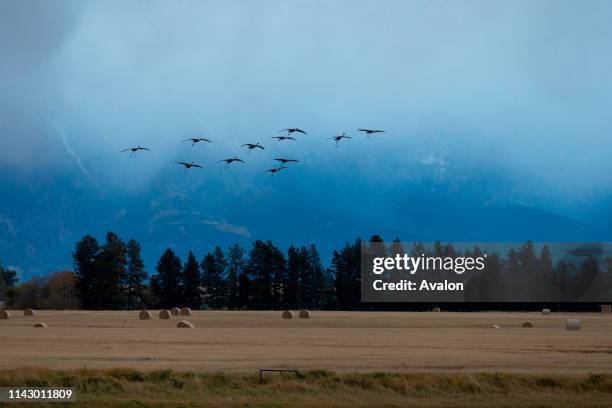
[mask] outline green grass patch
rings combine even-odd
[[[259,373],[223,373],[181,372],[169,370],[142,371],[130,369],[90,370],[27,369],[0,370],[0,386],[25,387],[76,387],[78,403],[64,406],[103,407],[111,406],[130,407],[196,407],[200,406],[271,407],[319,407],[323,406],[348,407],[370,407],[374,406],[397,407],[413,406],[432,407],[576,407],[601,407],[612,406],[612,374],[550,375],[491,373],[398,373],[379,372],[369,373],[339,373],[321,370],[304,371],[293,374],[266,373],[264,384],[259,384]],[[19,404],[20,408],[37,404]]]

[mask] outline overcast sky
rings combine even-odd
[[[305,152],[312,153],[326,146],[322,138],[362,126],[383,127],[389,131],[382,148],[370,154],[396,152],[394,161],[430,159],[435,163],[457,159],[456,141],[465,141],[485,151],[497,150],[496,162],[523,170],[557,187],[566,183],[598,188],[612,177],[610,124],[612,55],[611,4],[605,1],[529,1],[507,2],[471,1],[223,1],[142,2],[5,1],[1,3],[0,26],[2,132],[10,141],[0,157],[4,164],[15,165],[18,160],[40,157],[40,147],[62,139],[83,159],[111,156],[126,145],[145,144],[156,148],[147,164],[157,168],[180,146],[176,140],[202,132],[222,142],[229,152],[246,140],[264,141],[282,127],[297,126],[306,127],[317,141],[306,145]],[[416,143],[429,145],[425,157],[416,157],[410,152]],[[97,177],[113,179],[93,168]],[[53,165],[52,156],[41,161]]]

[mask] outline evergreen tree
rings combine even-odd
[[[299,282],[299,308],[305,308],[312,309],[315,297],[315,278],[314,274],[315,272],[314,265],[311,265],[311,261],[309,251],[306,247],[300,247],[299,254],[302,266],[300,269]]]
[[[216,266],[213,253],[208,252],[204,257],[201,263],[201,268],[202,272],[201,277],[201,284],[203,288],[204,292],[204,298],[203,300],[207,307],[211,308],[214,301],[214,282],[216,278],[217,271],[216,270]]]
[[[606,271],[604,279],[604,286],[607,290],[606,298],[608,299],[612,299],[612,257],[609,256],[605,258]]]
[[[442,256],[446,257],[449,257],[454,258],[458,255],[456,250],[452,244],[451,243],[447,243],[444,247],[444,251],[443,249],[444,255]]]
[[[168,309],[174,307],[179,307],[183,304],[181,296],[181,288],[180,283],[182,279],[181,274],[182,265],[180,260],[171,249],[167,249],[159,260],[156,269],[157,273],[152,278],[151,284],[153,293],[156,298],[158,307]]]
[[[214,281],[214,302],[213,306],[218,309],[226,306],[227,299],[227,295],[228,287],[227,289],[226,271],[228,264],[227,260],[223,251],[220,246],[216,246],[213,251],[216,267],[218,272],[217,277]]]
[[[223,307],[225,298],[226,286],[224,276],[227,263],[225,256],[222,250],[219,246],[216,246],[213,251],[206,254],[202,262],[202,285],[205,289],[206,294],[205,301],[210,308],[217,309]]]
[[[377,234],[375,234],[371,236],[369,240],[370,243],[384,243],[384,242],[383,238],[379,235]]]
[[[573,301],[576,296],[576,290],[575,279],[577,272],[575,265],[571,262],[567,262],[564,260],[560,260],[554,267],[552,280],[554,289],[555,289],[558,295],[558,300],[563,302],[566,301]]]
[[[150,279],[150,285],[149,283],[150,291],[150,295],[151,295],[149,304],[153,307],[161,307],[163,293],[160,281],[158,274],[153,274]]]
[[[522,294],[523,300],[530,301],[533,299],[538,297],[537,291],[538,285],[538,259],[536,255],[533,242],[527,241],[519,248],[518,255],[519,267],[518,272],[514,278],[516,282],[518,293]]]
[[[325,298],[328,282],[326,276],[326,272],[323,268],[315,244],[308,247],[295,248],[291,246],[288,251],[288,256],[286,264],[285,283],[283,289],[283,293],[282,306],[289,308],[307,308],[312,309],[322,307],[325,302]]]
[[[415,242],[412,249],[411,250],[410,256],[415,257],[420,257],[423,255],[428,255],[428,252],[425,246],[422,242]]]
[[[100,310],[116,310],[125,308],[126,304],[126,298],[123,286],[126,278],[126,247],[122,240],[114,233],[108,232],[106,236],[106,241],[95,259],[93,283],[91,296],[92,300],[92,308]]]
[[[582,295],[586,292],[595,289],[595,293],[600,292],[601,288],[593,288],[600,273],[598,261],[594,257],[589,255],[582,263],[580,266],[579,273],[577,277],[576,281],[577,294]]]
[[[251,287],[250,306],[256,309],[272,309],[280,307],[286,279],[286,262],[283,253],[269,241],[265,242],[257,239],[254,243],[249,255],[245,268],[251,283]]]
[[[9,288],[14,288],[18,280],[16,271],[8,268],[4,268],[0,263],[0,301],[6,301],[8,297]]]
[[[387,246],[383,239],[378,235],[374,235],[370,237],[369,242],[361,244],[362,248],[359,248],[361,254],[360,270],[362,265],[371,270],[371,268],[374,262],[374,259],[387,257]],[[397,276],[397,271],[387,270],[385,269],[380,278],[387,281],[392,281],[401,278]]]
[[[372,265],[373,259],[376,257],[387,257],[387,250],[386,245],[383,239],[378,235],[373,235],[365,245],[362,246],[367,247],[367,257],[362,254],[366,265]],[[361,248],[358,249],[361,251]]]
[[[4,302],[6,299],[6,285],[5,283],[3,271],[1,265],[0,267],[0,302]]]
[[[395,238],[389,246],[388,251],[388,256],[395,258],[397,255],[402,256],[406,253],[404,249],[399,238]],[[406,276],[399,271],[395,270],[385,270],[381,276],[382,280],[391,281],[398,279],[402,279]],[[372,261],[372,258],[367,261]]]
[[[550,279],[552,278],[553,266],[552,256],[550,250],[547,245],[544,245],[542,249],[539,261],[539,266],[541,271],[543,275]]]
[[[293,246],[290,246],[288,250],[287,265],[287,279],[283,302],[286,308],[297,308],[301,307],[300,296],[300,286],[301,288],[300,276],[302,273],[303,265],[303,261],[299,250]]]
[[[88,235],[80,240],[76,245],[73,255],[74,269],[77,282],[77,289],[78,289],[82,307],[86,310],[93,309],[93,299],[94,283],[96,264],[96,260],[100,251],[99,245],[96,239]]]
[[[243,270],[238,277],[238,294],[237,307],[241,309],[249,307],[251,305],[252,291],[252,286],[251,282],[247,273]]]
[[[395,257],[397,255],[402,255],[405,253],[403,247],[399,238],[395,238],[391,243],[391,244],[389,248],[389,256]]]
[[[432,251],[432,255],[435,257],[444,257],[444,248],[441,242],[439,241],[435,241]]]
[[[283,252],[270,241],[267,241],[268,252],[272,277],[272,292],[273,302],[270,308],[276,309],[281,308],[283,296],[285,289],[285,285],[287,281],[287,277],[286,260]]]
[[[228,287],[228,299],[227,303],[229,309],[235,309],[241,306],[239,303],[239,284],[241,274],[243,274],[244,264],[244,249],[236,243],[229,248],[227,253],[228,263],[227,283]]]
[[[147,273],[144,269],[144,264],[141,255],[141,250],[140,245],[133,239],[127,243],[127,269],[126,288],[127,308],[131,310],[138,306],[138,302],[142,303],[142,299],[146,288]]]
[[[17,277],[17,273],[14,269],[5,268],[0,265],[0,275],[1,273],[6,288],[14,288],[19,280]]]
[[[508,252],[504,266],[503,273],[504,281],[504,285],[507,289],[507,292],[509,295],[508,301],[517,301],[517,298],[521,296],[516,294],[520,292],[521,285],[520,278],[520,267],[521,269],[519,258],[517,252],[513,247]]]
[[[558,298],[558,293],[554,293],[552,286],[553,272],[553,266],[552,255],[548,246],[544,245],[541,251],[537,266],[538,273],[537,282],[539,290],[538,294],[540,301],[550,301],[554,298]]]
[[[484,270],[477,277],[472,279],[469,286],[474,286],[477,291],[477,295],[466,299],[472,301],[495,302],[504,301],[505,292],[502,277],[502,271],[503,265],[500,256],[495,253],[490,253],[487,258]]]
[[[331,270],[334,275],[338,307],[345,310],[353,310],[358,309],[360,305],[361,283],[361,239],[357,239],[353,245],[348,244],[340,251],[334,251],[331,266]]]
[[[251,249],[247,260],[246,269],[251,286],[251,292],[249,298],[249,307],[257,309],[263,309],[270,308],[273,302],[273,298],[271,293],[272,279],[268,261],[266,244],[260,240],[256,240]]]
[[[201,306],[200,279],[201,281],[199,265],[194,254],[190,251],[186,262],[184,266],[182,276],[183,300],[185,305],[193,309],[199,310]]]
[[[325,298],[326,294],[326,289],[329,283],[326,275],[326,271],[323,267],[318,251],[315,245],[311,244],[307,252],[309,269],[311,277],[311,282],[309,290],[309,298],[305,306],[312,309],[320,309],[324,307],[327,302]]]

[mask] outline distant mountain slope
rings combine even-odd
[[[380,196],[383,202],[377,202],[375,198],[349,205],[341,195],[324,199],[318,195],[271,190],[254,198],[211,199],[209,190],[197,190],[192,194],[185,193],[180,186],[173,186],[170,181],[141,195],[120,196],[101,192],[73,173],[67,172],[25,182],[4,180],[0,185],[0,259],[4,264],[18,267],[24,278],[71,266],[71,255],[75,242],[85,234],[92,234],[102,240],[106,231],[115,231],[124,239],[134,238],[140,241],[148,270],[153,272],[158,257],[165,248],[173,247],[182,255],[192,248],[199,258],[215,244],[225,247],[235,242],[248,246],[253,239],[270,239],[285,249],[290,244],[304,245],[316,242],[324,262],[329,262],[333,250],[358,237],[367,238],[374,233],[388,240],[398,237],[405,241],[431,241],[439,239],[449,241],[582,241],[605,240],[606,236],[595,228],[571,219],[521,204],[482,199],[467,192],[435,193],[406,188],[410,193],[395,189]]]

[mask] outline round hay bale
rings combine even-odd
[[[302,319],[309,319],[311,316],[311,312],[307,310],[301,310],[299,313],[299,318]]]
[[[285,319],[292,319],[294,317],[293,312],[289,310],[285,310],[282,314],[282,318]]]
[[[190,308],[186,307],[182,307],[184,308],[181,308],[179,314],[182,316],[190,316],[192,312]]]
[[[0,310],[0,320],[6,320],[10,318],[10,313],[8,311],[4,310]]]
[[[180,309],[177,307],[173,307],[170,311],[173,316],[179,316],[180,314]]]
[[[187,321],[183,320],[184,321],[180,321],[177,325],[177,328],[194,328],[195,326],[191,323]]]
[[[143,310],[139,312],[139,319],[142,320],[150,320],[152,317],[152,313],[146,310]]]
[[[432,312],[441,312],[441,309],[438,307],[434,307],[432,310]]]
[[[566,322],[566,330],[580,330],[581,326],[581,322],[580,319],[567,319]]]
[[[167,310],[161,310],[158,315],[160,319],[170,319],[171,317],[171,313]]]
[[[35,311],[33,309],[27,308],[24,311],[24,316],[31,316],[35,315]]]
[[[491,328],[498,329],[500,328],[500,326],[496,324],[495,324],[491,326]]]
[[[603,314],[611,314],[612,312],[612,305],[608,304],[604,304],[600,306],[602,315]]]
[[[34,328],[46,328],[48,327],[46,323],[42,322],[38,322],[33,325]]]
[[[550,309],[542,309],[542,314],[545,315],[550,315],[551,311]]]
[[[533,328],[534,326],[532,322],[528,321],[527,321],[522,324],[523,329],[524,328]]]

